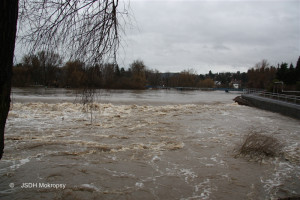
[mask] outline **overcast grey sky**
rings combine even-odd
[[[162,72],[178,72],[190,68],[195,69],[197,73],[208,73],[209,69],[214,72],[237,71],[245,71],[263,59],[267,59],[271,65],[275,65],[279,62],[295,63],[300,55],[300,1],[283,0],[279,1],[268,0],[266,1],[245,1],[239,0],[231,1],[221,0],[223,1],[185,0],[180,1],[170,0],[130,0],[130,14],[133,15],[132,21],[132,25],[127,28],[119,54],[119,64],[126,67],[136,59],[143,60],[147,67],[158,70]]]

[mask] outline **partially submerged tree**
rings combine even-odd
[[[92,64],[111,57],[116,58],[116,52],[119,46],[120,32],[120,26],[119,19],[124,19],[120,16],[126,15],[126,8],[121,12],[117,9],[119,4],[119,0],[40,0],[36,1],[30,0],[1,0],[0,7],[0,44],[1,48],[0,53],[0,113],[0,160],[2,157],[4,146],[4,129],[10,105],[11,79],[16,33],[18,15],[19,13],[18,28],[18,37],[22,42],[26,43],[31,51],[42,50],[48,51],[54,49],[57,51],[62,51],[71,59],[79,59],[87,63]]]
[[[278,156],[282,153],[283,143],[271,135],[267,135],[255,132],[250,132],[245,138],[241,146],[236,149],[237,153],[236,157],[240,156],[244,156],[258,161],[262,161],[263,158],[268,157],[273,157]]]

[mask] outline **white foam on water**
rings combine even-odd
[[[15,159],[13,162],[14,164],[10,166],[10,169],[15,170],[19,168],[23,165],[24,165],[29,162],[30,162],[30,159],[28,158],[24,158],[26,159],[22,159],[17,161],[19,163],[16,163]]]
[[[94,184],[82,184],[81,187],[88,189],[90,189],[98,192],[101,191],[101,188],[96,187]]]
[[[156,155],[152,158],[151,162],[156,162],[161,160],[161,158]]]
[[[135,186],[138,188],[143,188],[144,186],[145,185],[141,182],[136,182]]]
[[[299,171],[300,167],[287,162],[283,162],[278,159],[277,159],[273,162],[275,165],[275,167],[274,172],[271,177],[263,178],[265,177],[260,177],[261,183],[265,186],[263,186],[265,190],[269,195],[270,193],[270,197],[273,198],[277,197],[279,189],[285,182],[285,180],[291,178],[293,172],[294,174],[295,170]]]
[[[210,179],[206,178],[208,179],[206,179],[202,182],[194,186],[194,190],[197,195],[193,197],[189,198],[190,199],[196,197],[196,198],[205,199],[209,199],[211,194],[213,190],[217,190],[214,188],[212,188]]]
[[[185,178],[185,182],[188,183],[189,183],[189,179],[191,181],[198,177],[191,169],[180,169],[180,175],[183,175]]]
[[[0,194],[6,195],[14,193],[17,188],[15,187],[16,188],[11,188],[4,190],[0,190]]]

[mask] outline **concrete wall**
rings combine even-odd
[[[272,99],[249,94],[244,94],[243,93],[242,98],[245,99],[254,105],[254,106],[259,108],[262,109],[274,112],[277,112],[281,114],[295,118],[300,119],[300,105],[294,104]]]

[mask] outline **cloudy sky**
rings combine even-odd
[[[123,38],[122,46],[119,53],[119,60],[120,66],[126,67],[136,59],[143,60],[147,67],[153,69],[157,69],[162,72],[179,72],[185,69],[191,68],[195,69],[197,73],[207,73],[210,69],[212,72],[239,71],[245,71],[263,59],[267,59],[271,65],[275,65],[280,62],[295,63],[300,55],[300,1],[282,0],[278,1],[270,0],[263,1],[253,0],[249,1],[235,0],[228,1],[224,0],[215,1],[193,0],[131,0],[130,5],[131,25],[127,25],[126,34]]]

